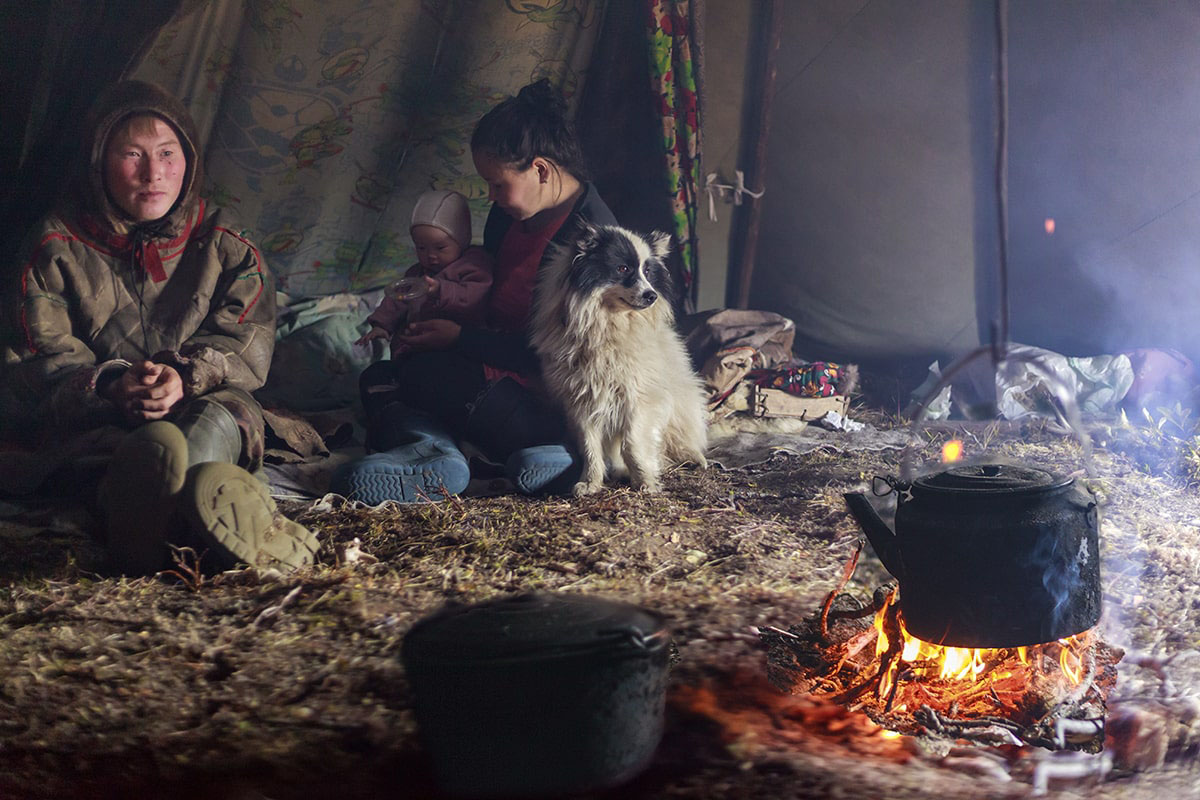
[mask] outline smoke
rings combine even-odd
[[[1105,599],[1100,627],[1104,640],[1128,650],[1133,649],[1133,630],[1137,622],[1138,607],[1136,603],[1123,602],[1122,598],[1136,598],[1144,566],[1145,550],[1139,546],[1139,536],[1106,518],[1100,527],[1104,549],[1103,578]]]
[[[1073,594],[1085,589],[1082,580],[1089,557],[1086,537],[1081,538],[1077,549],[1069,545],[1062,533],[1053,529],[1042,529],[1028,558],[1030,568],[1040,573],[1042,585],[1052,603],[1048,618],[1044,623],[1042,640],[1047,641],[1062,637],[1063,626],[1071,621],[1064,617],[1071,608]]]

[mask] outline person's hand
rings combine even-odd
[[[140,361],[131,365],[121,377],[110,384],[105,393],[106,397],[118,408],[126,419],[136,422],[156,420],[165,417],[183,397],[183,385],[181,376],[173,367],[148,361]]]
[[[390,338],[390,333],[386,330],[382,328],[373,326],[369,331],[353,343],[357,345],[364,345],[374,340],[384,338]]]
[[[429,301],[435,301],[439,299],[441,283],[435,278],[428,275],[423,276],[427,289],[427,291],[425,299]]]
[[[453,321],[442,319],[431,319],[410,324],[403,333],[396,336],[405,348],[410,351],[435,350],[445,350],[451,347],[458,339],[461,332],[461,326]]]

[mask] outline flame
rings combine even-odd
[[[1061,646],[1059,661],[1060,668],[1073,685],[1077,685],[1082,681],[1083,667],[1082,661],[1072,647],[1072,641],[1075,637],[1057,640]]]
[[[944,443],[942,450],[942,463],[953,463],[958,461],[962,458],[963,444],[961,440],[950,440]]]
[[[1085,671],[1083,654],[1090,640],[1087,632],[1045,645],[1035,645],[1010,648],[964,648],[939,645],[921,640],[909,634],[898,609],[895,613],[903,643],[900,656],[881,681],[879,693],[882,697],[890,691],[900,662],[910,665],[909,670],[914,678],[955,682],[975,682],[986,679],[995,681],[1010,677],[1014,672],[1004,669],[1005,662],[1030,665],[1030,651],[1059,646],[1058,662],[1062,673],[1072,686],[1080,684]],[[892,591],[887,602],[876,614],[874,623],[877,634],[875,654],[878,658],[888,651],[890,643],[885,627],[885,621],[889,608],[899,602],[898,591]]]

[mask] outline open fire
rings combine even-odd
[[[901,707],[907,706],[906,697],[897,698],[893,690],[899,690],[898,672],[917,682],[933,680],[966,687],[965,691],[985,690],[1001,703],[1005,703],[1005,695],[1018,695],[1008,697],[1009,705],[1013,705],[1025,691],[1034,670],[1046,671],[1048,662],[1057,662],[1061,675],[1071,686],[1080,684],[1084,676],[1086,658],[1092,639],[1090,631],[1047,644],[1006,648],[963,648],[929,643],[912,636],[907,630],[898,603],[898,590],[894,590],[887,595],[886,605],[875,614],[876,654],[887,665],[881,675],[879,693]],[[894,637],[898,640],[899,647],[892,646]]]
[[[876,590],[870,604],[861,603],[842,591],[857,564],[860,548],[847,564],[840,583],[827,597],[820,610],[791,629],[762,629],[759,634],[768,647],[768,676],[777,687],[794,694],[806,694],[865,712],[875,723],[891,731],[949,743],[963,740],[984,745],[1034,745],[1053,750],[1078,750],[1095,753],[1103,748],[1105,702],[1116,681],[1116,665],[1123,653],[1101,641],[1092,630],[1050,642],[1003,648],[975,648],[940,646],[912,636],[905,626],[896,586],[889,585]]]

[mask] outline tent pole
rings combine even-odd
[[[757,91],[752,96],[756,99],[750,131],[754,139],[751,161],[745,172],[745,185],[756,191],[763,189],[771,112],[778,68],[777,57],[780,41],[784,0],[766,0],[760,7],[759,37],[761,58],[761,65],[757,74]],[[739,217],[741,251],[736,253],[736,292],[732,306],[747,309],[756,254],[761,216],[759,201],[749,197],[743,213]]]

